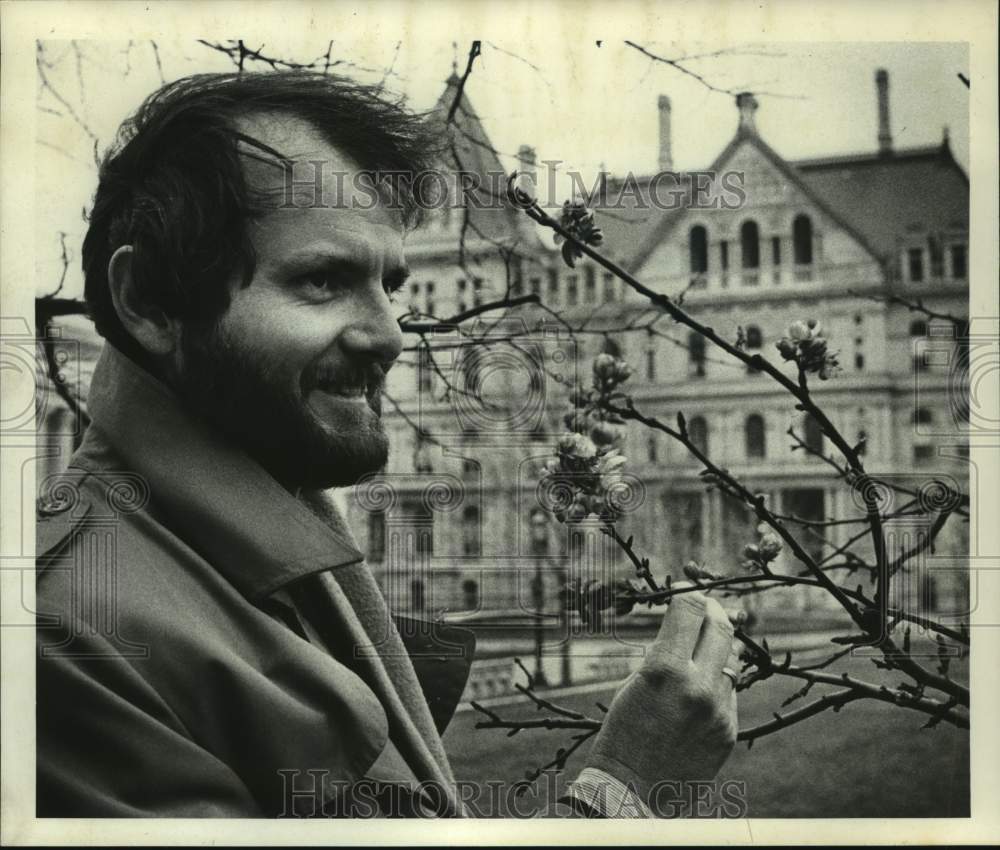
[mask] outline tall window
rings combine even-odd
[[[807,413],[803,421],[804,437],[804,441],[809,450],[818,454],[823,452],[823,433],[818,421],[812,416]]]
[[[691,332],[688,337],[689,363],[689,377],[705,377],[705,360],[706,356],[705,339],[698,332]]]
[[[697,416],[688,421],[688,431],[689,437],[694,446],[703,454],[707,455],[709,450],[709,434],[706,420],[702,416]]]
[[[658,442],[655,432],[651,432],[648,437],[647,444],[647,457],[649,462],[654,463],[658,461]]]
[[[584,299],[586,304],[594,304],[596,301],[596,272],[593,266],[587,265],[584,270],[585,278],[585,290]]]
[[[547,298],[548,306],[557,306],[559,301],[559,278],[557,269],[549,269],[548,272]]]
[[[572,275],[567,278],[566,285],[566,305],[572,307],[578,305],[578,280],[576,275]]]
[[[615,301],[615,278],[613,274],[609,272],[605,272],[603,276],[604,286],[604,301],[609,303]]]
[[[822,489],[804,488],[784,490],[781,494],[782,509],[786,512],[793,514],[800,519],[812,522],[821,522],[826,521],[824,493]],[[824,540],[820,535],[804,534],[801,538],[801,545],[815,560],[821,560],[824,553]]]
[[[755,221],[750,220],[743,223],[741,231],[742,268],[747,269],[758,269],[760,264],[759,228]]]
[[[532,276],[529,280],[530,294],[541,297],[541,278],[537,276]]]
[[[690,269],[693,282],[697,281],[698,286],[704,285],[704,276],[708,270],[708,247],[707,232],[704,226],[698,225],[691,228],[689,235],[689,247]]]
[[[656,352],[655,338],[651,330],[647,335],[646,346],[646,376],[648,381],[656,381]]]
[[[426,298],[426,313],[430,315],[435,315],[435,284],[432,280],[425,284]]]
[[[924,278],[923,248],[912,248],[907,251],[909,278],[911,282],[922,282]]]
[[[950,249],[951,257],[951,274],[953,279],[964,280],[967,275],[967,263],[966,246],[963,244],[953,244]]]
[[[482,278],[474,278],[472,283],[473,287],[473,293],[472,298],[473,306],[476,307],[481,306],[482,300],[482,294],[483,282]]]
[[[463,608],[466,610],[478,610],[480,606],[480,592],[478,582],[473,579],[467,579],[462,582]]]
[[[793,248],[794,262],[799,265],[807,265],[813,263],[813,229],[810,217],[800,213],[793,221]]]
[[[748,355],[759,354],[763,346],[763,340],[762,333],[759,327],[755,325],[751,325],[746,328],[746,347]],[[748,374],[759,374],[760,368],[748,364],[747,368]]]
[[[941,279],[944,275],[944,252],[942,243],[940,237],[935,235],[931,235],[928,240],[928,247],[929,251],[931,275],[932,279]]]
[[[721,241],[719,244],[719,253],[721,274],[720,283],[722,287],[728,286],[729,252],[729,245],[727,241]]]
[[[765,425],[763,417],[758,414],[752,414],[746,418],[745,427],[745,447],[747,458],[762,459],[766,456],[766,444]]]
[[[462,548],[464,556],[476,556],[480,554],[480,511],[475,505],[469,505],[464,508],[462,518]]]
[[[781,237],[775,236],[771,239],[772,253],[772,279],[775,284],[779,284],[781,280],[781,271],[780,269],[782,256]]]

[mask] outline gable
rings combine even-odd
[[[780,263],[791,263],[793,220],[803,214],[811,221],[814,234],[814,263],[852,264],[873,262],[874,255],[866,241],[852,228],[831,212],[794,170],[755,136],[740,134],[723,152],[710,169],[702,173],[711,188],[698,196],[710,202],[689,204],[669,221],[670,225],[652,232],[644,251],[640,251],[634,270],[645,280],[657,281],[669,291],[683,289],[690,275],[689,235],[693,227],[700,225],[707,230],[710,270],[721,262],[719,242],[728,242],[729,271],[736,272],[742,267],[741,232],[745,222],[757,223],[760,265],[769,266],[772,258],[772,240],[779,239]]]

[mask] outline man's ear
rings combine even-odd
[[[129,334],[150,354],[158,356],[170,355],[178,345],[181,328],[179,322],[165,314],[161,308],[145,301],[133,275],[133,246],[124,244],[115,251],[109,262],[108,273],[109,289],[114,308],[122,324]]]

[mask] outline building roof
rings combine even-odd
[[[931,232],[968,227],[968,178],[954,159],[947,141],[938,146],[899,150],[887,155],[865,153],[796,161],[785,160],[754,133],[738,132],[708,170],[718,170],[742,142],[750,142],[822,209],[879,259],[886,260],[894,255],[898,239],[907,231]],[[623,209],[596,211],[596,217],[604,233],[606,250],[634,271],[682,219],[685,208],[658,209],[648,204],[651,183],[657,175],[609,180],[609,194],[613,198],[630,179],[636,188],[623,190],[632,194]],[[688,187],[692,177],[682,172],[673,180],[660,180],[660,197],[672,186]],[[640,197],[647,203],[639,205],[633,198]]]
[[[444,90],[430,114],[430,118],[442,132],[446,148],[444,154],[446,168],[479,175],[481,188],[469,192],[475,203],[469,203],[469,240],[476,236],[508,244],[527,238],[538,240],[519,212],[504,202],[501,208],[476,208],[489,206],[498,187],[502,193],[506,187],[505,180],[497,177],[506,173],[476,111],[461,86],[460,78],[454,72],[448,79]],[[457,97],[458,101],[451,122],[447,119]]]
[[[841,218],[849,221],[862,233],[882,257],[893,256],[899,239],[907,232],[933,232],[967,228],[969,219],[969,190],[968,177],[954,159],[946,139],[941,145],[896,151],[889,155],[868,154],[795,162],[794,166],[808,184]]]

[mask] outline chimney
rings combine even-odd
[[[532,197],[537,197],[537,157],[535,149],[528,145],[520,145],[517,153],[519,176],[517,186]]]
[[[887,156],[892,154],[892,138],[890,130],[889,95],[889,78],[887,70],[879,68],[876,72],[875,77],[878,101],[878,120],[879,124],[878,139],[878,146],[880,155]]]
[[[756,131],[754,115],[758,107],[758,102],[752,93],[748,92],[744,92],[737,95],[736,102],[739,112],[739,123],[738,132],[749,135],[756,135]]]
[[[659,129],[659,143],[658,170],[661,172],[673,170],[671,143],[671,102],[668,96],[660,95],[658,99]]]

